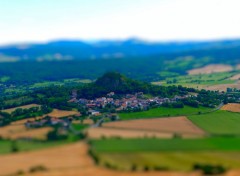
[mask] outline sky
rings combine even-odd
[[[115,39],[138,38],[153,41],[205,40],[235,38],[240,38],[240,0],[0,0],[0,44],[24,43],[37,42],[44,42],[52,40],[65,39],[97,40],[104,39]]]

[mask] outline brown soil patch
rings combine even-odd
[[[1,172],[0,175],[8,175],[16,172],[20,170],[27,172],[31,167],[38,166],[44,166],[49,169],[47,172],[43,172],[28,174],[25,175],[30,176],[200,176],[200,173],[190,173],[168,172],[138,172],[134,173],[130,172],[124,172],[109,170],[95,166],[91,158],[87,155],[88,147],[84,142],[78,142],[80,143],[71,144],[63,146],[46,149],[38,151],[28,152],[0,156],[0,168]]]
[[[156,132],[166,132],[184,134],[203,135],[206,133],[196,126],[190,121],[185,117],[171,117],[169,118],[164,118],[148,119],[132,120],[126,121],[112,122],[103,124],[103,127],[107,127],[123,129],[142,130]]]
[[[29,109],[33,107],[40,107],[40,105],[34,104],[28,104],[30,105],[21,106],[13,108],[2,110],[4,112],[11,113],[17,109],[20,108],[25,109]]]
[[[190,70],[189,69],[188,74],[192,75],[203,74],[207,74],[221,72],[226,72],[231,71],[233,70],[232,66],[228,65],[218,64],[210,64],[212,65],[208,65],[204,67]]]
[[[230,104],[225,105],[220,109],[223,110],[234,112],[240,112],[240,104],[234,103],[228,103]]]

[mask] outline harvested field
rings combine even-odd
[[[0,156],[0,168],[1,172],[0,175],[7,175],[15,173],[21,170],[21,171],[28,172],[31,167],[38,166],[44,166],[49,170],[46,172],[40,172],[25,174],[23,175],[30,176],[83,176],[87,175],[96,176],[200,176],[200,173],[190,173],[168,172],[135,172],[137,173],[129,172],[124,172],[109,170],[103,168],[95,167],[94,163],[87,153],[88,147],[84,142],[79,143],[71,144],[59,147],[41,150],[40,151],[28,152]]]
[[[226,92],[227,88],[233,88],[240,89],[240,84],[220,84],[222,85],[207,86],[205,88],[206,90],[217,91],[222,91]]]
[[[230,104],[225,105],[220,109],[223,110],[234,112],[240,112],[240,104],[234,103],[228,103]]]
[[[152,119],[150,119],[132,120],[126,121],[112,122],[103,124],[103,127],[107,127],[119,129],[121,129],[142,130],[152,132],[174,133],[183,134],[199,135],[203,135],[206,133],[196,126],[190,121],[185,117],[184,116],[182,117],[160,118]]]
[[[55,109],[50,113],[46,115],[53,117],[58,118],[69,116],[80,115],[80,113],[76,111],[67,111]]]
[[[17,125],[26,123],[28,121],[33,121],[41,119],[48,115],[49,116],[57,118],[60,118],[68,116],[80,115],[80,113],[75,111],[66,111],[55,109],[50,113],[45,115],[32,118],[29,118],[17,121],[10,123],[13,125]]]
[[[203,74],[217,73],[220,72],[228,72],[233,70],[232,66],[228,65],[220,64],[210,64],[212,65],[208,65],[204,67],[190,70],[189,69],[188,74],[192,75]]]
[[[236,68],[238,70],[240,70],[240,64],[238,64]]]
[[[17,109],[20,108],[24,109],[28,109],[34,107],[40,107],[40,105],[34,104],[28,104],[30,105],[21,106],[13,108],[2,110],[4,112],[11,113]]]
[[[10,134],[8,138],[13,139],[29,138],[31,138],[41,140],[46,140],[46,137],[47,133],[51,131],[53,129],[50,127],[43,127],[45,128],[33,129],[29,129],[18,133]]]
[[[24,125],[8,125],[10,126],[1,127],[0,130],[0,136],[6,138],[10,138],[10,136],[18,133],[24,132],[26,129]]]
[[[237,74],[233,76],[229,79],[234,80],[240,80],[240,74]]]
[[[170,133],[152,132],[137,130],[120,129],[110,128],[100,127],[98,128],[92,128],[88,129],[87,133],[89,138],[94,139],[99,139],[104,137],[109,138],[117,137],[126,138],[143,138],[147,137],[152,138],[152,137],[163,138],[172,138],[174,134]]]
[[[28,129],[23,125],[11,125],[4,127],[0,128],[0,136],[6,139],[12,139],[27,138],[42,139],[46,139],[46,134],[53,129],[49,127],[36,129]]]

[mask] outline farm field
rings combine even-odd
[[[53,147],[66,144],[69,142],[65,141],[61,141],[49,142],[44,142],[24,141],[16,141],[15,143],[19,150],[19,152],[30,151],[42,149],[46,148]],[[11,152],[12,141],[8,140],[0,140],[0,146],[1,144],[0,153],[0,159],[4,153],[5,156],[6,154],[10,154]]]
[[[80,115],[80,113],[76,111],[67,111],[55,109],[50,113],[46,115],[53,117],[58,118],[69,116]]]
[[[215,91],[222,91],[226,92],[227,88],[233,88],[240,89],[240,84],[238,83],[234,83],[230,84],[221,84],[217,85],[207,86],[205,88],[206,90]]]
[[[233,70],[233,67],[229,65],[219,64],[212,64],[205,66],[205,67],[193,69],[188,71],[188,74],[192,75],[201,74],[207,74],[221,72],[228,72]]]
[[[88,138],[93,139],[112,138],[122,138],[126,139],[131,138],[154,138],[152,137],[159,138],[171,138],[173,137],[173,133],[156,132],[152,131],[130,130],[132,129],[121,129],[111,128],[100,127],[96,128],[91,128],[87,130],[87,132]]]
[[[5,139],[10,139],[15,140],[13,139],[27,138],[31,138],[41,140],[45,140],[46,138],[47,133],[51,131],[52,129],[51,127],[47,127],[35,129],[28,129],[23,125],[11,125],[9,126],[8,126],[0,128],[0,136]]]
[[[224,111],[221,110],[216,112],[206,114],[189,116],[188,118],[196,125],[207,132],[214,135],[240,135],[240,130],[239,126],[240,120],[240,114],[232,112]]]
[[[16,173],[19,171],[23,171],[25,176],[76,176],[80,175],[103,176],[200,176],[200,173],[170,172],[155,172],[151,171],[147,172],[135,172],[137,173],[129,172],[123,172],[119,171],[109,170],[96,166],[93,161],[88,154],[88,146],[82,142],[70,144],[58,147],[53,147],[37,151],[27,152],[16,154],[4,155],[0,156],[0,164],[1,175],[8,175]],[[29,169],[37,166],[42,166],[47,168],[46,172],[29,173]]]
[[[99,154],[101,166],[105,164],[103,163],[108,163],[122,170],[130,170],[134,164],[138,170],[143,170],[144,167],[148,166],[150,170],[156,167],[159,167],[171,170],[180,171],[191,171],[194,164],[198,163],[202,163],[216,165],[221,165],[227,168],[238,169],[240,165],[240,152],[210,152],[206,151],[196,152],[186,152],[188,151],[181,152],[177,152],[171,151],[173,152],[136,152],[126,153],[122,152],[118,153],[101,153]]]
[[[94,140],[91,141],[92,149],[97,152],[106,152],[110,153],[119,152],[149,152],[172,151],[236,151],[240,150],[240,142],[239,138],[213,137],[209,138],[187,139],[174,138],[172,139],[116,139]]]
[[[151,109],[147,111],[138,112],[126,113],[119,113],[120,119],[123,120],[137,119],[150,118],[164,117],[177,116],[181,116],[188,115],[197,114],[200,112],[202,113],[211,111],[213,109],[204,107],[195,108],[187,106],[183,107],[185,108],[171,108],[161,107],[153,109]]]
[[[17,109],[19,108],[24,109],[29,109],[33,107],[40,107],[40,105],[34,104],[30,104],[28,105],[21,106],[14,108],[13,108],[2,110],[4,112],[11,113]]]
[[[240,112],[240,104],[234,103],[230,103],[228,104],[223,106],[221,109],[222,110],[234,112]]]
[[[139,169],[143,169],[147,165],[149,168],[160,167],[172,170],[185,171],[190,171],[195,163],[201,163],[217,165],[220,164],[228,168],[234,169],[240,167],[240,152],[238,152],[240,148],[240,142],[239,138],[206,138],[202,139],[120,139],[115,139],[95,140],[91,141],[92,150],[99,156],[100,162],[101,164],[108,163],[118,168],[119,169],[128,170],[133,166],[131,165],[136,165]]]
[[[135,120],[121,121],[116,122],[104,123],[102,126],[104,127],[120,129],[137,130],[141,131],[170,133],[174,134],[178,134],[185,135],[183,134],[190,135],[203,136],[205,133],[185,117],[168,117],[170,118],[166,118],[146,119]]]

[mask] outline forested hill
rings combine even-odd
[[[149,94],[154,96],[171,97],[175,96],[176,95],[185,95],[189,93],[190,92],[195,92],[195,90],[191,88],[185,88],[181,86],[170,86],[168,87],[152,85],[151,84],[138,81],[130,79],[119,73],[115,72],[107,72],[109,73],[105,73],[102,77],[98,78],[95,82],[84,86],[80,88],[79,87],[78,94],[79,98],[95,98],[99,97],[104,96],[110,92],[114,92],[117,94],[130,94],[139,92],[143,92],[145,94]]]

